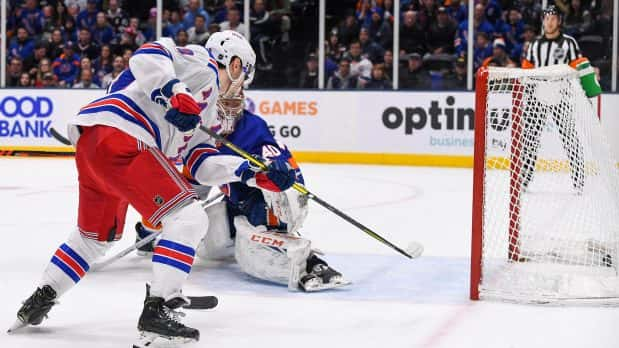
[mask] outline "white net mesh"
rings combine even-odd
[[[612,155],[591,102],[584,94],[576,71],[567,66],[556,66],[531,70],[496,68],[489,70],[486,99],[485,164],[480,297],[526,302],[549,302],[567,300],[598,300],[609,303],[619,302],[619,177],[616,157]]]

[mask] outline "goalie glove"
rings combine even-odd
[[[303,195],[295,190],[288,190],[281,192],[275,192],[264,190],[262,192],[266,205],[270,210],[279,220],[281,222],[286,224],[286,231],[289,233],[295,233],[301,228],[307,216],[308,212],[307,196]]]

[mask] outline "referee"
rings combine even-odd
[[[540,140],[546,117],[550,115],[557,126],[563,148],[568,157],[572,182],[574,189],[581,194],[584,186],[584,171],[583,150],[579,140],[575,125],[574,104],[573,100],[561,100],[559,104],[549,105],[538,99],[535,95],[539,85],[528,84],[524,87],[529,89],[524,106],[523,118],[524,122],[522,140],[522,168],[521,175],[523,188],[526,189],[532,180],[540,146]],[[522,68],[537,68],[560,64],[570,64],[581,57],[579,46],[574,38],[561,32],[562,17],[560,12],[553,4],[543,9],[543,35],[532,42],[528,47],[525,57],[522,61]],[[561,95],[570,98],[570,94],[562,92]],[[567,108],[560,113],[560,107]]]
[[[525,59],[522,60],[522,68],[536,68],[562,64],[568,64],[581,57],[579,46],[574,38],[561,32],[562,17],[560,12],[553,4],[543,10],[543,27],[544,31],[543,35],[532,42],[529,46],[526,53]]]

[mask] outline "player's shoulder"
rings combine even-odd
[[[268,129],[268,124],[263,118],[256,114],[248,110],[244,110],[243,113],[243,120],[246,125],[247,126],[253,129],[261,128],[269,130]]]
[[[272,134],[266,121],[258,115],[251,112],[245,109],[242,116],[236,126],[235,132],[240,136],[247,137],[254,139],[268,139],[272,138]]]
[[[210,56],[208,52],[204,46],[192,44],[184,46],[177,46],[175,42],[169,37],[165,37],[148,44],[144,45],[155,45],[161,47],[170,53],[174,56],[195,56],[201,58],[208,59]]]
[[[192,44],[181,47],[175,47],[177,53],[183,56],[189,60],[187,61],[196,61],[201,63],[205,62],[209,65],[211,69],[217,69],[217,63],[211,54],[205,46]]]
[[[563,33],[562,32],[563,39],[568,41],[577,42],[577,41],[573,36]]]
[[[167,37],[164,37],[150,43],[146,43],[142,46],[149,45],[156,45],[168,50],[172,50],[176,47],[175,43],[171,38]]]
[[[193,44],[190,44],[183,47],[182,48],[188,51],[191,51],[194,55],[206,57],[210,57],[209,53],[206,48],[205,46]]]

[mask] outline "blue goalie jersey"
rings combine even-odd
[[[244,109],[243,115],[237,123],[234,132],[225,137],[238,147],[252,155],[267,160],[286,160],[296,172],[297,182],[304,184],[304,180],[299,167],[286,146],[277,142],[274,138],[266,122],[260,117]],[[286,230],[286,224],[280,222],[274,214],[267,208],[264,198],[260,189],[246,185],[239,181],[219,185],[220,189],[226,196],[227,207],[230,220],[239,214],[247,217],[249,222],[254,225],[264,225],[271,229]],[[185,163],[185,171],[190,177],[194,176],[202,161],[210,157],[226,155],[240,156],[223,144],[209,145],[201,144],[199,148],[190,150],[190,152],[199,152],[199,155],[191,156]],[[230,226],[234,230],[232,222]]]

